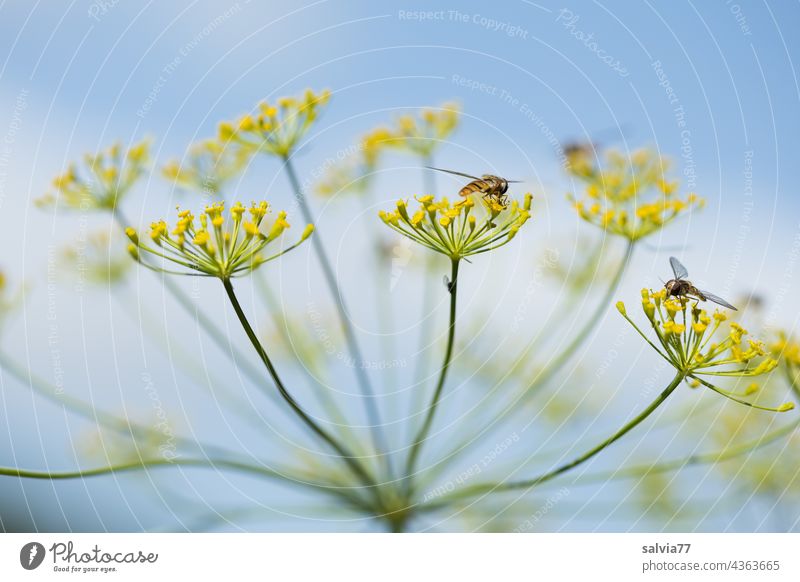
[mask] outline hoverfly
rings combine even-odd
[[[687,279],[689,273],[676,257],[670,257],[669,261],[675,278],[666,282],[665,286],[668,296],[687,297],[697,300],[704,301],[708,300],[730,309],[737,311],[737,308],[719,297],[709,292],[700,290]]]
[[[475,176],[455,171],[426,166],[429,169],[435,170],[467,178],[473,180],[459,190],[459,195],[463,197],[467,197],[474,193],[478,193],[487,198],[503,206],[504,208],[508,206],[508,198],[506,194],[509,183],[518,183],[521,181],[513,180],[508,180],[494,175],[484,174],[480,178]]]

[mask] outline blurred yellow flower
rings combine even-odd
[[[55,178],[52,183],[53,191],[35,201],[38,206],[43,207],[62,204],[69,208],[86,210],[91,209],[114,210],[122,198],[146,171],[150,160],[150,140],[143,140],[125,150],[121,143],[117,143],[95,155],[85,155],[81,169],[73,163],[65,173]]]
[[[236,144],[253,152],[263,152],[283,157],[287,157],[306,133],[317,118],[321,109],[327,104],[330,98],[330,90],[324,90],[318,94],[309,89],[300,97],[281,97],[273,104],[263,102],[258,105],[258,113],[254,115],[248,114],[244,115],[234,122],[222,122],[219,127],[219,141],[225,145]]]
[[[130,269],[132,264],[124,251],[124,246],[117,248],[119,240],[111,237],[108,230],[89,233],[84,239],[76,242],[65,247],[61,252],[65,268],[71,273],[92,283],[103,284],[112,284],[122,281]]]
[[[226,183],[240,175],[252,156],[252,151],[248,148],[242,148],[224,144],[214,139],[207,139],[192,145],[183,161],[173,160],[167,163],[162,169],[162,175],[183,189],[215,196],[222,191]]]
[[[639,240],[659,230],[680,216],[704,205],[704,201],[694,194],[688,194],[684,199],[676,195],[678,183],[666,180],[665,173],[668,167],[668,162],[651,150],[643,149],[632,153],[629,158],[615,151],[608,152],[606,167],[600,168],[583,166],[580,172],[570,165],[571,171],[586,184],[584,195],[580,198],[573,195],[568,196],[579,216],[584,220],[599,227],[612,234],[622,236],[632,241]]]
[[[389,134],[383,141],[387,146],[400,148],[423,157],[428,157],[455,129],[459,123],[460,111],[458,104],[449,101],[436,108],[424,108],[417,117],[410,115],[405,115],[398,118],[395,127],[389,129]]]
[[[447,198],[437,201],[430,195],[418,197],[419,209],[410,215],[405,200],[398,200],[395,211],[386,212],[380,211],[379,216],[389,227],[425,247],[445,255],[455,260],[493,250],[510,242],[530,217],[532,194],[526,194],[522,206],[515,200],[507,207],[489,199],[481,198],[477,210],[473,197],[463,198],[451,204]]]
[[[460,114],[458,104],[447,102],[436,108],[426,108],[421,110],[419,116],[406,115],[399,117],[391,126],[379,126],[361,137],[355,153],[340,163],[330,166],[316,188],[319,194],[328,196],[346,191],[359,193],[367,189],[370,177],[374,172],[383,154],[388,151],[402,151],[428,159],[458,125]]]
[[[246,274],[263,264],[280,256],[298,246],[313,233],[313,225],[308,225],[297,242],[269,256],[264,256],[261,251],[270,243],[279,238],[289,226],[283,210],[268,225],[264,219],[269,212],[269,206],[265,200],[257,204],[253,202],[248,210],[240,203],[233,204],[226,218],[224,202],[220,202],[206,207],[197,219],[189,210],[179,211],[176,226],[171,232],[164,220],[152,223],[149,238],[152,244],[144,243],[133,228],[127,228],[126,233],[131,241],[128,250],[133,257],[145,266],[154,270],[176,274],[184,274],[216,277],[225,280]],[[171,271],[153,266],[141,259],[140,250],[185,268],[185,271]],[[245,213],[250,214],[249,219],[244,218]]]

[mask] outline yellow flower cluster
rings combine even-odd
[[[317,118],[322,107],[326,105],[330,98],[330,91],[324,90],[318,95],[308,88],[302,97],[281,97],[273,104],[263,102],[258,105],[258,114],[245,114],[234,122],[222,122],[219,127],[219,140],[226,145],[232,143],[254,152],[263,152],[283,157],[287,157]]]
[[[280,237],[289,226],[285,211],[278,212],[275,218],[267,225],[265,219],[270,210],[268,202],[252,203],[248,210],[240,203],[233,204],[226,217],[224,202],[220,202],[207,206],[197,219],[189,210],[179,210],[176,226],[171,230],[164,220],[152,223],[149,237],[151,244],[144,243],[133,228],[127,228],[126,233],[131,241],[128,250],[134,258],[147,267],[164,272],[215,277],[225,280],[248,273],[264,263],[276,258],[296,247],[309,237],[313,231],[313,225],[308,225],[297,242],[267,257],[262,254],[264,247]],[[187,271],[170,271],[152,266],[141,259],[140,250],[183,267]]]
[[[167,163],[162,169],[163,176],[182,188],[211,195],[216,195],[220,193],[227,182],[237,177],[246,166],[253,152],[248,148],[235,147],[221,143],[214,139],[208,139],[195,144],[190,148],[185,160],[181,161],[174,160]]]
[[[692,193],[681,199],[676,193],[679,183],[665,179],[668,163],[651,150],[643,149],[634,152],[628,157],[614,151],[608,153],[606,166],[602,168],[580,166],[580,171],[570,163],[570,170],[587,184],[583,198],[568,196],[582,219],[611,233],[636,241],[656,232],[680,216],[696,208],[702,208],[704,201]],[[592,159],[588,158],[583,161],[587,163]]]
[[[758,384],[749,383],[744,392],[739,394],[719,388],[709,381],[708,377],[748,378],[764,375],[773,370],[778,364],[777,360],[769,356],[763,343],[747,337],[747,331],[736,322],[730,322],[727,333],[722,338],[718,338],[721,326],[728,318],[723,312],[717,311],[711,316],[704,310],[690,304],[693,300],[683,297],[667,297],[665,288],[655,292],[643,288],[642,293],[642,308],[651,325],[661,349],[649,340],[628,315],[624,303],[618,301],[617,309],[655,350],[696,386],[702,385],[739,403],[766,410],[781,412],[793,409],[793,404],[788,402],[776,408],[758,406],[742,399],[758,391]]]
[[[144,140],[125,150],[119,142],[96,155],[85,155],[83,168],[79,170],[74,164],[63,174],[54,179],[52,185],[54,191],[36,200],[36,204],[42,207],[51,206],[58,203],[74,209],[92,209],[113,210],[122,198],[146,171],[150,158],[149,152],[150,140]]]
[[[380,211],[379,216],[389,227],[425,247],[448,256],[454,260],[486,252],[502,246],[511,241],[530,216],[532,194],[526,194],[522,206],[516,200],[506,207],[490,199],[480,198],[481,203],[478,209],[473,197],[463,198],[451,204],[446,197],[437,201],[430,195],[418,197],[419,209],[411,215],[408,210],[406,201],[401,199],[396,203],[396,210],[388,212]]]
[[[331,166],[316,188],[319,195],[330,196],[344,191],[363,192],[369,183],[369,177],[373,174],[382,154],[390,150],[411,153],[427,159],[458,125],[460,115],[458,106],[453,103],[445,103],[437,108],[424,108],[417,117],[406,115],[399,117],[391,127],[381,126],[362,136],[357,148],[357,155],[349,158],[342,163]]]

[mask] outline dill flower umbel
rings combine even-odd
[[[197,218],[188,210],[179,210],[177,223],[172,231],[163,220],[152,223],[148,243],[144,242],[133,228],[127,228],[126,233],[131,241],[128,250],[135,259],[149,268],[168,273],[217,277],[224,281],[247,273],[295,248],[313,233],[313,225],[308,224],[297,242],[270,255],[261,253],[267,245],[279,238],[290,226],[286,219],[286,213],[280,210],[272,221],[264,220],[271,209],[266,201],[254,203],[247,209],[240,203],[233,204],[226,216],[225,205],[222,201],[209,206]],[[185,268],[185,271],[171,271],[151,265],[142,260],[140,250]]]
[[[694,305],[690,305],[693,300],[683,297],[667,298],[665,289],[655,292],[643,288],[642,293],[642,308],[655,334],[657,345],[650,340],[628,315],[624,303],[618,301],[617,308],[623,316],[651,346],[657,352],[694,386],[703,386],[738,403],[765,410],[780,412],[791,410],[794,406],[790,401],[776,408],[757,405],[745,399],[758,391],[758,384],[749,379],[767,374],[777,366],[777,360],[768,355],[766,348],[762,342],[748,337],[748,332],[736,322],[730,322],[724,332],[722,324],[728,319],[725,313],[717,311],[712,315]],[[723,389],[711,382],[715,378],[747,379],[748,386],[741,392],[734,392]]]
[[[234,143],[253,152],[263,152],[283,157],[287,157],[317,118],[321,109],[327,104],[330,98],[330,90],[324,90],[318,95],[308,88],[302,97],[281,97],[273,104],[263,102],[258,105],[258,113],[254,115],[248,114],[244,115],[234,122],[222,122],[219,127],[219,139],[224,144]]]
[[[628,157],[614,151],[608,153],[606,166],[602,168],[583,168],[580,172],[572,171],[587,184],[583,197],[569,196],[579,216],[584,220],[614,234],[636,241],[656,232],[679,217],[696,208],[702,208],[704,201],[691,192],[683,199],[676,194],[678,182],[666,180],[665,174],[668,168],[668,162],[650,150],[642,149],[634,152]]]
[[[121,199],[146,172],[150,159],[149,155],[150,141],[145,139],[125,150],[120,142],[94,155],[86,155],[80,168],[73,163],[65,173],[55,178],[52,183],[53,191],[35,201],[41,207],[51,206],[57,203],[73,209],[89,209],[114,210]]]
[[[527,193],[521,206],[516,200],[506,207],[491,199],[481,198],[477,205],[473,197],[463,198],[451,204],[446,197],[437,201],[430,195],[418,197],[419,209],[411,215],[408,210],[406,201],[402,199],[397,202],[396,210],[388,212],[380,211],[379,216],[387,226],[425,247],[456,260],[496,249],[510,242],[530,217],[532,195]]]
[[[183,161],[173,160],[167,163],[162,169],[162,175],[173,182],[181,188],[192,191],[197,191],[210,195],[218,195],[222,190],[226,183],[240,175],[250,159],[252,154],[251,149],[227,146],[214,139],[207,139],[192,145]]]

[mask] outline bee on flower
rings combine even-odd
[[[208,195],[215,196],[221,193],[228,182],[240,175],[252,156],[252,151],[248,148],[231,147],[214,139],[207,139],[192,145],[183,161],[173,160],[167,163],[162,169],[162,175],[169,180],[173,181],[177,186],[188,191],[202,192]]]
[[[234,122],[224,122],[219,125],[219,141],[227,146],[234,144],[253,152],[261,152],[287,158],[308,131],[330,98],[330,90],[324,90],[318,94],[309,89],[300,97],[281,97],[274,103],[263,102],[258,105],[256,114],[245,114]]]
[[[52,183],[53,191],[35,201],[39,207],[48,207],[57,204],[73,209],[81,209],[114,210],[122,198],[147,171],[150,159],[150,140],[143,140],[125,150],[121,143],[117,143],[99,153],[85,156],[82,165],[72,164],[65,173],[55,178]]]
[[[404,199],[397,201],[396,210],[388,212],[380,211],[379,216],[387,226],[427,248],[456,260],[496,249],[510,242],[531,216],[532,195],[527,193],[521,206],[517,200],[506,207],[492,199],[481,198],[477,204],[473,197],[463,198],[452,204],[446,197],[436,201],[432,195],[417,197],[419,207],[414,213],[410,212]]]
[[[729,317],[719,310],[710,315],[705,310],[700,309],[685,297],[667,297],[665,288],[655,292],[643,288],[641,305],[655,336],[655,343],[637,326],[629,316],[623,302],[617,302],[617,309],[658,354],[673,366],[680,375],[695,387],[703,386],[725,397],[750,407],[776,412],[783,412],[793,409],[794,405],[790,402],[774,407],[761,406],[744,399],[759,391],[758,384],[748,379],[766,375],[778,366],[778,361],[769,355],[764,343],[748,336],[748,332],[734,320],[723,326]],[[720,378],[747,379],[747,386],[742,392],[733,392],[719,387],[713,382]]]
[[[188,210],[179,210],[176,225],[171,229],[164,220],[152,223],[149,236],[142,237],[130,226],[125,231],[131,243],[127,249],[134,258],[148,268],[166,273],[215,277],[225,281],[245,274],[297,247],[311,235],[314,229],[312,224],[307,225],[298,241],[269,255],[263,253],[265,247],[282,236],[290,226],[286,219],[286,213],[281,211],[271,220],[265,219],[270,210],[268,203],[263,201],[246,208],[237,201],[226,214],[224,201],[209,205],[197,218]],[[164,269],[142,260],[141,251],[183,268],[177,271]]]
[[[705,202],[693,192],[682,198],[677,194],[678,182],[667,180],[668,161],[646,148],[632,152],[629,158],[615,151],[608,152],[606,166],[572,173],[586,184],[583,196],[570,195],[569,198],[581,219],[597,226],[609,233],[624,237],[630,241],[637,241],[650,235],[694,209],[702,208]]]

